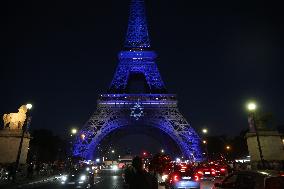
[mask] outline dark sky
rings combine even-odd
[[[149,28],[153,48],[159,55],[157,63],[169,92],[178,94],[180,110],[192,125],[199,130],[206,124],[212,134],[226,133],[232,135],[237,135],[242,129],[247,128],[246,115],[244,104],[247,100],[252,98],[257,100],[262,111],[274,113],[275,124],[284,124],[284,89],[283,70],[284,43],[283,39],[284,25],[283,11],[280,4],[264,3],[264,1],[232,1],[224,0],[220,1],[158,0],[146,0]],[[128,0],[78,1],[70,0],[66,1],[23,1],[3,6],[4,11],[1,11],[1,27],[0,78],[1,84],[0,113],[15,112],[20,105],[30,101],[34,106],[32,128],[48,128],[59,134],[68,132],[70,127],[83,125],[95,110],[97,95],[106,91],[112,79],[117,63],[117,53],[122,49],[128,21]]]

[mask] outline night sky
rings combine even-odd
[[[160,72],[169,92],[178,94],[179,106],[181,111],[195,129],[199,130],[206,125],[212,134],[223,134],[236,135],[243,129],[248,128],[244,103],[249,99],[255,99],[259,104],[260,110],[264,112],[272,112],[274,116],[274,125],[284,124],[284,80],[283,76],[284,70],[283,60],[284,56],[284,16],[280,4],[264,4],[264,1],[232,1],[146,0],[148,21],[152,46],[159,56],[157,62]],[[32,129],[44,128],[51,129],[56,133],[61,135],[68,132],[71,126],[81,127],[95,110],[97,97],[101,93],[105,93],[112,79],[117,63],[117,53],[122,49],[127,27],[129,0],[79,1],[67,0],[69,1],[23,1],[3,6],[6,11],[1,11],[0,80],[1,84],[0,113],[17,112],[19,105],[31,102],[34,106],[32,112],[33,118]]]

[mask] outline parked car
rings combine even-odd
[[[219,183],[214,183],[213,189],[284,189],[284,175],[279,172],[273,171],[240,171],[230,174],[229,176],[225,177],[223,181]]]

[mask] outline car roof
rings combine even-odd
[[[273,177],[278,176],[280,175],[278,171],[270,170],[249,170],[245,171],[238,171],[235,173],[242,174],[248,174],[261,176],[266,177]]]

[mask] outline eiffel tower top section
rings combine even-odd
[[[148,31],[147,23],[146,19],[145,6],[144,0],[132,0],[130,7],[130,9],[128,27],[126,39],[124,45],[125,49],[145,49],[150,48],[150,41]]]
[[[155,60],[157,56],[155,52],[150,50],[150,41],[147,26],[144,0],[132,0],[130,6],[130,11],[128,28],[126,38],[124,45],[124,49],[118,55],[119,63],[117,67],[116,72],[113,79],[108,91],[111,94],[162,94],[167,93],[166,89],[159,72]]]

